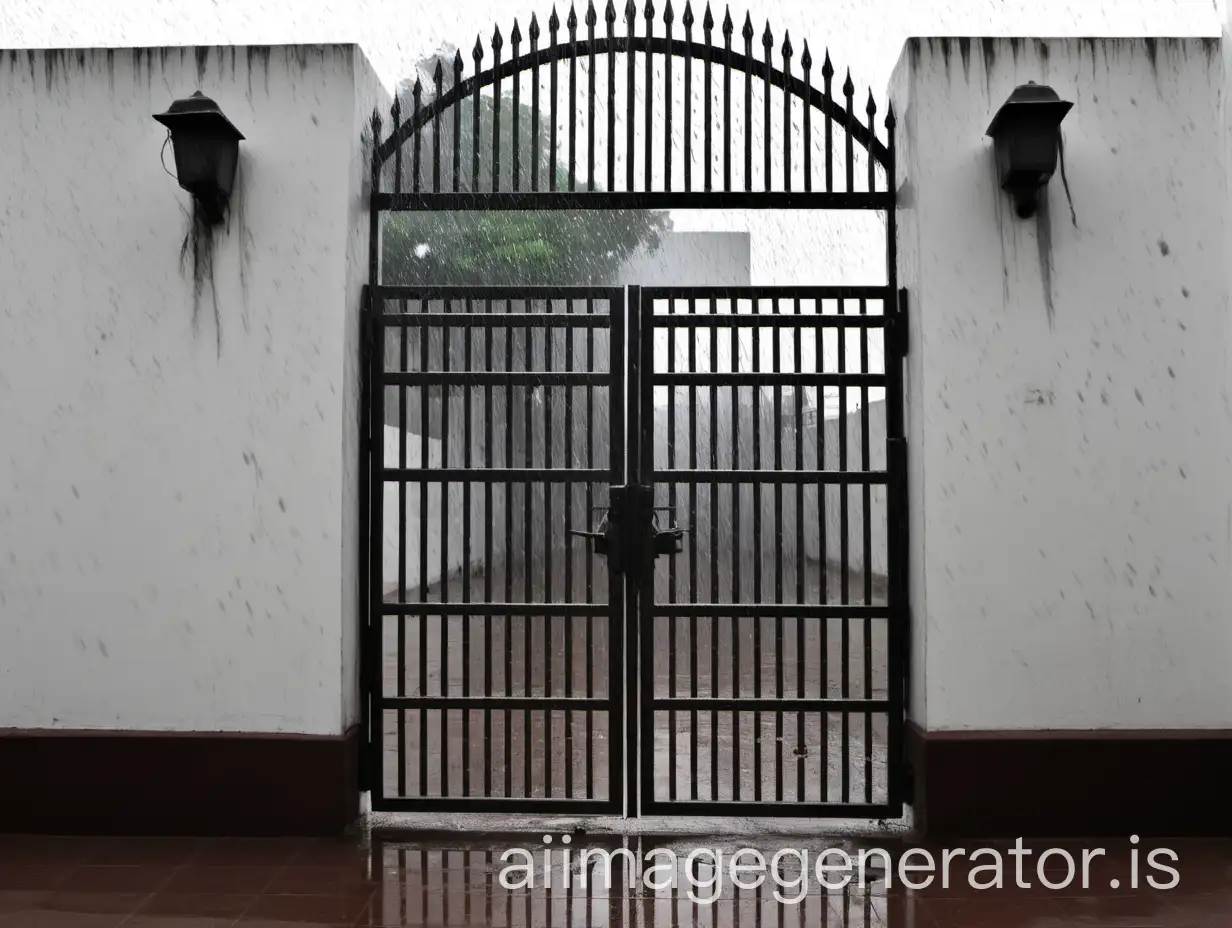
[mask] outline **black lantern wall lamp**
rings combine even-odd
[[[177,179],[181,187],[191,193],[209,223],[216,224],[224,219],[233,188],[238,160],[238,142],[244,138],[213,100],[196,91],[192,96],[174,101],[165,113],[155,114],[154,118],[167,127],[174,152]]]
[[[1016,88],[995,115],[986,133],[993,139],[996,163],[1002,189],[1010,193],[1014,200],[1018,216],[1025,218],[1032,216],[1038,208],[1039,192],[1048,182],[1055,170],[1060,146],[1060,124],[1074,104],[1064,100],[1050,87],[1030,82]]]

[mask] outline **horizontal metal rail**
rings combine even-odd
[[[656,603],[653,608],[655,618],[682,617],[696,616],[700,618],[733,617],[825,619],[844,618],[890,618],[890,609],[889,605],[789,604],[768,604],[745,602],[728,603],[718,602],[700,603]]]
[[[384,211],[582,210],[719,209],[891,210],[895,203],[895,195],[884,192],[841,192],[711,191],[607,191],[599,192],[530,191],[526,192],[436,193],[380,193],[373,196],[373,209]]]
[[[372,292],[376,301],[395,299],[445,301],[449,302],[471,300],[557,300],[584,301],[588,299],[623,299],[623,289],[610,287],[513,285],[397,285],[379,284],[372,287]]]
[[[884,471],[787,471],[743,469],[739,470],[721,469],[717,470],[660,470],[655,472],[655,482],[662,484],[728,484],[735,483],[788,484],[848,485],[887,484],[888,474]]]
[[[752,328],[805,329],[818,328],[871,329],[882,329],[888,326],[887,317],[875,315],[861,317],[819,313],[807,314],[769,315],[749,313],[716,313],[712,314],[657,314],[652,317],[654,328],[694,328],[699,329],[748,327]]]
[[[657,710],[738,712],[753,711],[771,715],[778,713],[789,714],[827,712],[883,712],[888,710],[890,703],[885,699],[774,698],[672,697],[656,697],[649,698],[650,706]]]
[[[600,483],[610,481],[611,471],[607,469],[555,468],[526,469],[520,468],[385,468],[383,472],[386,482],[415,481],[430,483],[455,482],[478,484],[518,482],[551,483]]]
[[[572,617],[605,616],[609,614],[610,606],[605,603],[512,603],[490,602],[473,603],[453,602],[387,602],[382,604],[382,613],[387,616],[419,615],[474,616],[535,616],[546,615]]]
[[[897,816],[902,812],[887,804],[861,804],[840,802],[748,801],[674,800],[657,800],[646,798],[642,811],[647,815],[672,814],[718,818],[735,817],[834,818],[880,820]]]
[[[727,299],[747,300],[780,299],[824,300],[869,298],[891,300],[895,297],[891,289],[882,285],[799,285],[753,286],[702,285],[698,286],[678,286],[646,287],[642,289],[643,300],[656,300],[668,298]]]
[[[869,386],[885,386],[887,382],[886,374],[813,372],[780,373],[726,372],[667,372],[655,371],[649,378],[653,384],[669,386],[705,385],[726,386],[774,386],[811,385],[848,387]]]
[[[387,709],[456,710],[485,710],[548,711],[578,710],[607,711],[613,707],[610,698],[591,698],[544,695],[536,697],[472,697],[450,696],[400,697],[382,697],[377,702],[379,707]]]
[[[596,328],[605,329],[610,327],[610,316],[606,314],[515,313],[450,313],[424,312],[387,314],[382,317],[383,324],[389,327],[437,327],[498,329],[508,327],[523,327]]]
[[[527,371],[494,372],[488,371],[427,371],[387,372],[382,377],[383,384],[393,386],[403,385],[410,386],[498,385],[565,386],[610,386],[611,374],[604,372],[567,372]]]

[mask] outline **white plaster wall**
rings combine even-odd
[[[901,239],[902,281],[912,289],[908,424],[911,447],[913,606],[917,625],[914,693],[923,686],[928,729],[1226,728],[1232,721],[1230,558],[1232,515],[1228,381],[1227,179],[1222,117],[1225,74],[1214,40],[972,41],[967,56],[958,40],[909,42],[893,87],[908,141],[902,160],[907,187]],[[1014,86],[1030,79],[1048,83],[1076,105],[1064,123],[1065,165],[1073,207],[1057,174],[1038,220],[1019,221],[995,181],[985,126]]]
[[[386,116],[392,99],[359,48],[351,45],[353,105],[351,113],[349,185],[346,189],[347,220],[343,378],[342,538],[342,633],[341,648],[343,728],[359,721],[359,652],[360,626],[367,618],[358,614],[360,589],[358,550],[361,502],[358,497],[359,421],[361,398],[360,346],[362,338],[360,313],[364,286],[369,280],[369,252],[372,136],[371,118],[374,110]]]
[[[353,179],[358,99],[373,86],[361,56],[348,46],[3,53],[0,110],[8,141],[0,148],[0,280],[4,334],[0,352],[0,727],[339,732],[354,711],[343,692],[354,619],[353,558],[343,500],[352,495],[355,273],[348,270],[348,250],[362,252]],[[212,280],[197,301],[180,257],[189,199],[158,164],[165,131],[150,116],[198,87],[214,98],[244,133],[236,202],[229,226],[217,235]]]
[[[750,237],[748,232],[669,232],[662,235],[657,248],[642,246],[635,250],[617,272],[615,280],[620,284],[645,286],[748,286],[750,282]]]

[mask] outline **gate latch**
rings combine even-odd
[[[610,489],[610,504],[606,507],[595,507],[594,511],[605,513],[595,531],[569,529],[570,534],[590,540],[595,554],[607,557],[613,573],[620,573],[628,563],[636,563],[645,549],[641,546],[648,541],[654,556],[679,554],[683,549],[683,536],[686,530],[678,526],[669,515],[667,527],[660,527],[659,512],[674,512],[673,507],[652,507],[652,488],[637,486],[615,486]],[[629,551],[622,550],[627,546],[631,547]]]
[[[654,552],[656,556],[664,554],[674,555],[682,552],[684,529],[676,525],[674,519],[669,519],[670,523],[668,527],[664,529],[659,528],[658,512],[673,512],[672,507],[654,507],[651,512],[650,525],[650,531],[654,546]]]

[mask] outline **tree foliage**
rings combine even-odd
[[[382,279],[389,284],[587,285],[609,283],[623,262],[640,246],[657,247],[660,234],[670,227],[667,213],[641,210],[563,210],[559,211],[445,212],[412,211],[389,214],[382,231]],[[431,190],[439,170],[439,190],[464,192],[491,191],[494,166],[502,192],[514,190],[514,110],[511,93],[504,93],[499,112],[499,164],[493,165],[491,137],[497,115],[493,96],[479,96],[477,146],[473,97],[447,110],[421,132],[418,189]],[[541,110],[536,126],[531,107],[522,101],[517,109],[517,163],[520,190],[548,190],[554,169],[556,190],[569,190],[568,154],[553,153],[551,123]],[[443,52],[419,64],[423,106],[435,98],[437,85],[446,93],[462,60]],[[413,144],[403,145],[402,191],[413,189]],[[408,81],[399,92],[404,117],[412,113],[412,99]],[[439,134],[440,165],[434,165],[435,134]],[[589,189],[588,178],[577,178],[576,189]]]

